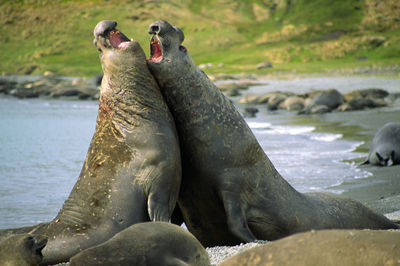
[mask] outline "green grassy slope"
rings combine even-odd
[[[147,55],[149,50],[149,36],[147,32],[148,25],[155,20],[164,19],[182,28],[186,36],[184,43],[197,64],[212,63],[213,67],[206,70],[211,73],[222,72],[226,73],[282,71],[313,72],[323,72],[329,69],[352,68],[360,66],[400,65],[400,3],[396,0],[254,0],[240,1],[231,0],[217,1],[213,0],[129,1],[65,1],[60,0],[46,1],[1,1],[0,5],[0,73],[27,74],[43,74],[46,70],[72,76],[91,76],[101,71],[98,59],[98,53],[92,44],[92,31],[98,21],[106,19],[118,21],[119,29],[129,37],[133,37],[139,41]],[[255,66],[262,61],[268,61],[275,65],[273,69],[256,70]]]

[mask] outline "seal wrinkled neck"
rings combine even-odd
[[[144,52],[138,43],[133,39],[129,40],[121,31],[116,28],[117,23],[113,21],[100,21],[94,29],[94,45],[100,52],[100,59],[104,75],[100,89],[100,104],[99,102],[100,119],[109,116],[122,116],[120,120],[129,123],[134,123],[134,115],[140,114],[144,117],[148,109],[158,110],[160,108],[158,99],[163,99],[156,82],[148,69]],[[119,121],[114,117],[113,121]]]
[[[120,94],[122,90],[128,92],[133,92],[137,79],[141,79],[140,74],[143,73],[142,69],[147,68],[145,54],[137,42],[133,39],[129,40],[121,31],[117,29],[117,22],[113,21],[101,21],[96,26],[93,33],[94,35],[94,45],[100,52],[100,56],[102,67],[104,73],[103,84],[101,89],[101,93],[105,93],[111,96],[113,94]]]

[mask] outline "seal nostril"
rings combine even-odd
[[[152,33],[159,33],[160,30],[159,27],[160,26],[154,25],[150,27],[152,28],[151,29]]]

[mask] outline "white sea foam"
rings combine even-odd
[[[312,133],[314,134],[309,137],[313,140],[320,141],[331,142],[339,139],[343,137],[343,135],[341,134],[337,134],[319,133]]]
[[[267,130],[257,130],[257,133],[262,134],[274,134],[285,135],[283,134],[292,135],[299,135],[312,132],[315,128],[313,127],[293,126],[274,126]]]
[[[265,122],[247,122],[247,123],[251,129],[265,129],[271,127],[271,123]]]

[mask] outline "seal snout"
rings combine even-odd
[[[153,23],[149,26],[149,28],[148,33],[151,34],[158,34],[160,32],[160,28],[158,24],[157,26],[157,22]]]
[[[93,33],[95,38],[94,40],[94,44],[100,52],[102,51],[101,46],[108,48],[122,49],[127,47],[129,40],[123,33],[116,29],[117,23],[116,21],[106,21],[106,20],[98,23],[95,28]],[[99,40],[102,40],[101,44],[99,44]]]

